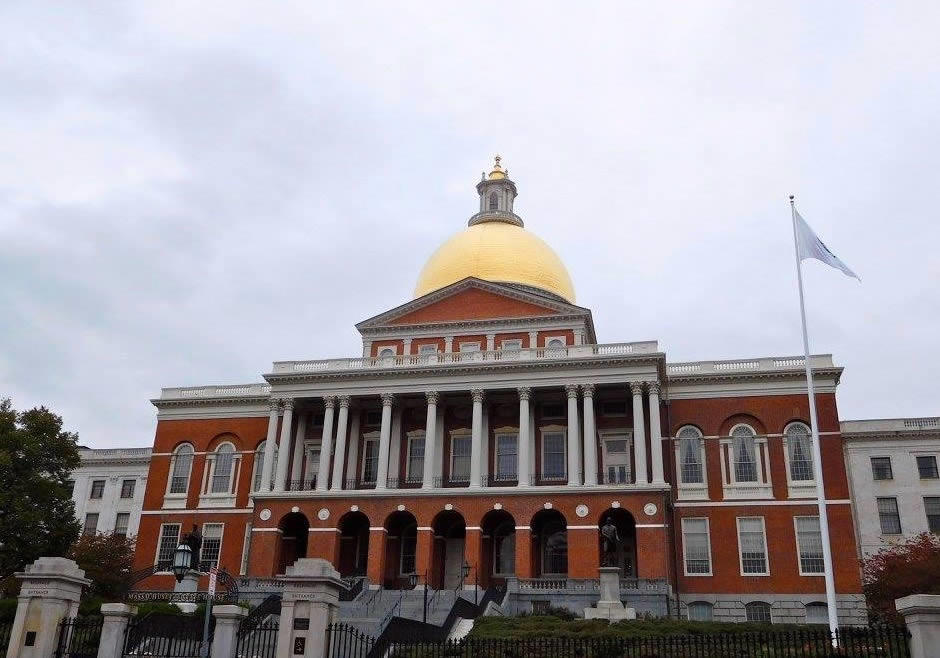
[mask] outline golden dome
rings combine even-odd
[[[472,225],[449,239],[430,257],[420,274],[415,290],[415,296],[419,297],[471,276],[490,281],[523,284],[553,293],[572,303],[576,301],[574,289],[568,272],[561,260],[545,242],[523,228],[509,223],[494,221]]]

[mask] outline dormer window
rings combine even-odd
[[[496,192],[492,192],[489,196],[489,210],[494,211],[498,209],[498,196]]]

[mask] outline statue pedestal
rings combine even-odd
[[[624,606],[619,597],[620,593],[620,567],[599,567],[600,599],[595,606],[585,608],[584,613],[586,619],[606,619],[610,621],[618,621],[626,619],[636,619],[636,613],[634,608],[628,608]]]
[[[183,576],[183,580],[174,584],[174,592],[181,593],[191,593],[196,594],[198,591],[198,585],[201,573],[194,570],[190,570]],[[193,602],[176,602],[175,604],[183,613],[190,614],[194,612],[198,608],[197,603]]]

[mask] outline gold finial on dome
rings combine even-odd
[[[492,170],[489,174],[488,178],[491,180],[505,179],[508,172],[503,170],[501,166],[501,156],[497,153],[494,158],[494,165]]]

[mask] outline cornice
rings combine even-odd
[[[164,399],[158,398],[149,400],[156,408],[161,409],[179,407],[188,407],[217,406],[221,404],[225,404],[241,406],[264,405],[268,405],[271,400],[271,396],[266,396],[238,397],[231,397],[227,396],[217,397],[184,398],[168,399]]]
[[[795,368],[786,370],[696,374],[667,376],[667,386],[671,384],[700,384],[729,383],[746,381],[792,379],[805,378],[805,370],[801,368]],[[813,368],[814,382],[817,377],[833,377],[838,385],[843,371],[843,367],[831,367],[827,368]]]
[[[867,432],[850,432],[842,431],[841,435],[844,441],[848,442],[877,441],[887,440],[896,441],[908,441],[912,440],[917,441],[940,441],[940,431],[933,429],[911,429],[909,430],[883,430]]]
[[[562,325],[580,321],[585,322],[590,326],[590,312],[580,314],[544,315],[456,321],[415,324],[389,325],[360,329],[361,336],[368,338],[390,335],[398,336],[416,331],[456,333],[457,330],[504,326],[508,325],[512,327],[526,325],[531,325],[535,322],[542,322]]]

